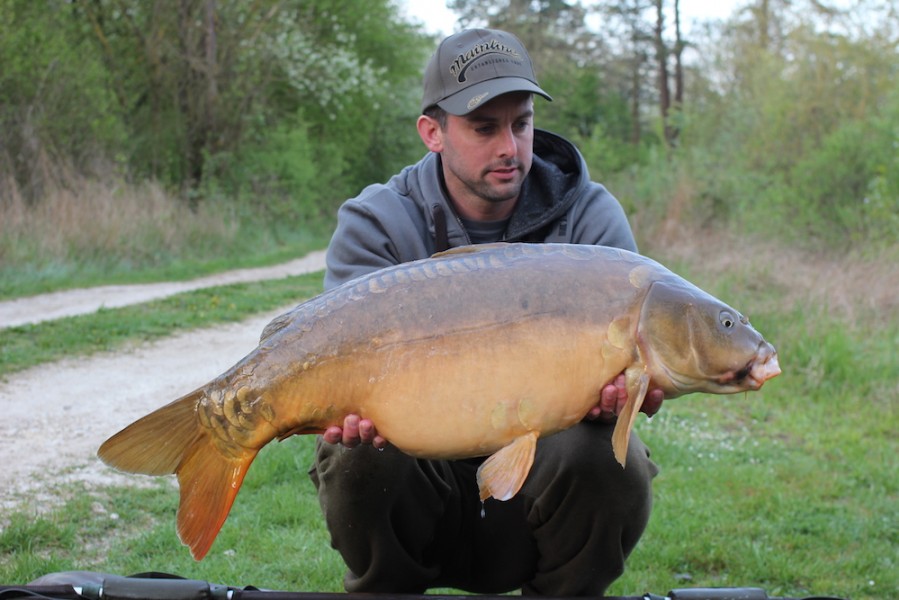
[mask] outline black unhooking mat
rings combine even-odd
[[[23,586],[0,585],[0,600],[24,598],[55,600],[509,600],[510,596],[462,595],[345,594],[333,593],[295,592],[259,589],[252,586],[236,587],[189,579],[163,573],[145,573],[128,576],[82,571],[51,573]],[[692,588],[671,590],[665,596],[648,593],[638,596],[605,597],[605,600],[845,600],[831,596],[813,596],[801,598],[769,597],[762,588]]]

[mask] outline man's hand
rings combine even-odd
[[[334,444],[339,443],[350,449],[363,444],[369,444],[379,449],[386,447],[388,441],[378,434],[372,421],[368,419],[361,419],[358,415],[350,414],[345,417],[343,427],[331,426],[323,433],[323,438],[326,442]]]
[[[601,391],[599,404],[592,408],[585,418],[589,420],[600,420],[604,422],[611,422],[615,420],[627,401],[626,379],[623,373],[617,376],[613,382],[604,387]],[[664,399],[664,393],[661,389],[655,388],[648,391],[640,410],[651,417],[659,411]]]

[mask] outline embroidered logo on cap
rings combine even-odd
[[[468,51],[459,55],[449,66],[449,71],[459,84],[466,82],[466,73],[476,59],[484,57],[491,54],[505,55],[520,64],[522,60],[521,54],[517,50],[494,39],[489,42],[476,44]]]

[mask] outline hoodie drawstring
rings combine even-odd
[[[449,249],[448,235],[446,215],[442,205],[435,203],[432,207],[432,211],[435,229],[435,253],[445,251]]]

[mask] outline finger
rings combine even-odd
[[[584,416],[584,420],[589,421],[593,421],[599,419],[604,414],[601,405],[597,404],[589,410],[587,414]]]
[[[616,415],[620,414],[627,402],[628,398],[626,379],[625,375],[622,373],[615,377],[614,383],[616,394],[614,411]]]
[[[659,411],[662,405],[664,398],[664,392],[660,389],[652,389],[647,394],[645,401],[641,407],[641,411],[651,417]]]
[[[372,443],[377,433],[373,423],[368,419],[361,419],[358,427],[360,439],[363,444],[368,444]]]
[[[616,414],[616,410],[618,395],[618,388],[613,384],[608,384],[601,390],[599,407],[602,413],[609,413]]]
[[[601,416],[608,411],[604,411],[601,405],[597,405],[592,407],[588,413],[587,418],[591,420],[595,420]]]
[[[352,448],[358,446],[360,442],[360,435],[359,430],[360,418],[356,415],[353,414],[345,416],[341,441],[345,447]]]
[[[377,449],[384,449],[388,443],[386,439],[379,435],[376,435],[372,441],[372,445]]]
[[[331,444],[336,444],[342,442],[342,435],[343,431],[341,427],[336,426],[328,427],[322,435],[324,441]]]

